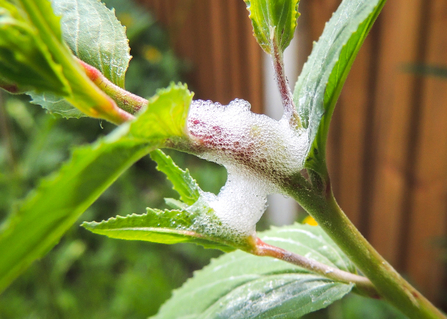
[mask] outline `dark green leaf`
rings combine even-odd
[[[40,91],[50,91],[62,95],[67,95],[71,91],[63,74],[61,66],[55,62],[47,46],[40,38],[37,31],[32,24],[28,21],[26,16],[14,6],[5,0],[0,0],[0,73],[2,78],[3,86],[7,84],[17,86],[18,90],[23,91],[29,88],[34,88]]]
[[[305,166],[321,173],[325,171],[325,147],[330,121],[335,105],[352,64],[369,31],[381,10],[387,0],[344,0],[327,24],[322,35],[313,49],[296,84],[294,92],[294,100],[300,117],[304,127],[309,130],[309,139],[311,143]]]
[[[164,304],[155,318],[161,319],[176,318],[238,318],[242,319],[255,318],[297,318],[305,314],[325,307],[349,293],[353,286],[349,284],[338,283],[317,275],[313,275],[298,267],[275,259],[258,257],[238,251],[223,256],[212,261],[210,265],[199,271],[179,289],[175,291],[172,298]],[[354,267],[347,258],[319,227],[296,224],[292,226],[274,229],[258,234],[266,242],[344,270],[354,271]]]
[[[255,38],[256,38],[259,44],[266,53],[273,54],[273,46],[276,45],[282,52],[286,49],[293,37],[299,14],[297,10],[298,8],[299,0],[245,0],[253,28]]]
[[[0,226],[0,291],[6,288],[6,286],[36,259],[42,256],[53,247],[64,233],[91,204],[132,164],[155,148],[160,146],[169,138],[174,137],[170,133],[181,131],[186,124],[184,119],[165,119],[161,117],[186,113],[193,95],[183,86],[172,85],[168,89],[160,90],[158,98],[154,97],[154,108],[148,108],[134,121],[122,125],[108,136],[91,145],[79,148],[74,151],[71,159],[53,176],[41,183],[39,187],[27,197],[18,209]],[[156,126],[151,122],[152,118],[160,119],[160,124]],[[169,123],[174,126],[165,127],[162,123]],[[160,111],[163,115],[153,113]]]

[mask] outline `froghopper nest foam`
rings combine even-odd
[[[308,147],[308,135],[305,129],[295,130],[290,127],[288,120],[284,118],[278,121],[264,115],[251,112],[249,102],[240,99],[236,99],[226,106],[208,101],[196,100],[191,103],[188,117],[187,130],[194,149],[198,156],[224,166],[228,172],[228,179],[218,195],[208,197],[209,204],[214,210],[216,215],[228,228],[242,235],[252,235],[255,231],[255,226],[265,211],[268,194],[280,192],[275,183],[284,176],[289,176],[303,169],[303,165]]]

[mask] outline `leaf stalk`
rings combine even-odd
[[[338,282],[355,284],[356,292],[362,295],[380,300],[380,296],[371,282],[368,278],[344,271],[334,267],[331,267],[323,263],[305,257],[272,245],[268,244],[257,238],[256,243],[256,250],[252,253],[257,256],[267,256],[282,260],[308,270],[313,273],[317,274]]]

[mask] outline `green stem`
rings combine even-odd
[[[314,218],[319,224],[374,285],[381,296],[409,317],[417,319],[428,318],[447,318],[419,292],[400,276],[398,272],[380,255],[362,235],[347,217],[338,205],[333,195],[329,182],[325,183],[327,187],[316,187],[321,191],[315,191],[315,187],[312,186],[300,175],[294,177],[285,188],[288,194],[299,202]]]

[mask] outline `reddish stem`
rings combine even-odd
[[[103,91],[115,101],[119,107],[129,113],[134,114],[140,110],[144,106],[148,104],[147,100],[141,97],[131,93],[120,87],[116,85],[106,78],[99,70],[83,61],[78,59],[78,61],[81,65],[89,79],[93,82]]]
[[[327,265],[283,249],[266,243],[256,237],[256,249],[252,254],[259,256],[267,256],[282,260],[303,268],[313,273],[320,275],[338,282],[349,283],[353,283],[358,293],[376,299],[380,299],[380,296],[373,285],[368,278],[347,272]]]
[[[290,125],[294,128],[302,128],[301,122],[296,109],[295,105],[293,101],[293,95],[290,88],[287,77],[286,77],[282,53],[276,44],[274,44],[272,57],[273,61],[273,65],[275,73],[275,77],[277,84],[281,97],[284,110],[284,115],[289,121]]]

